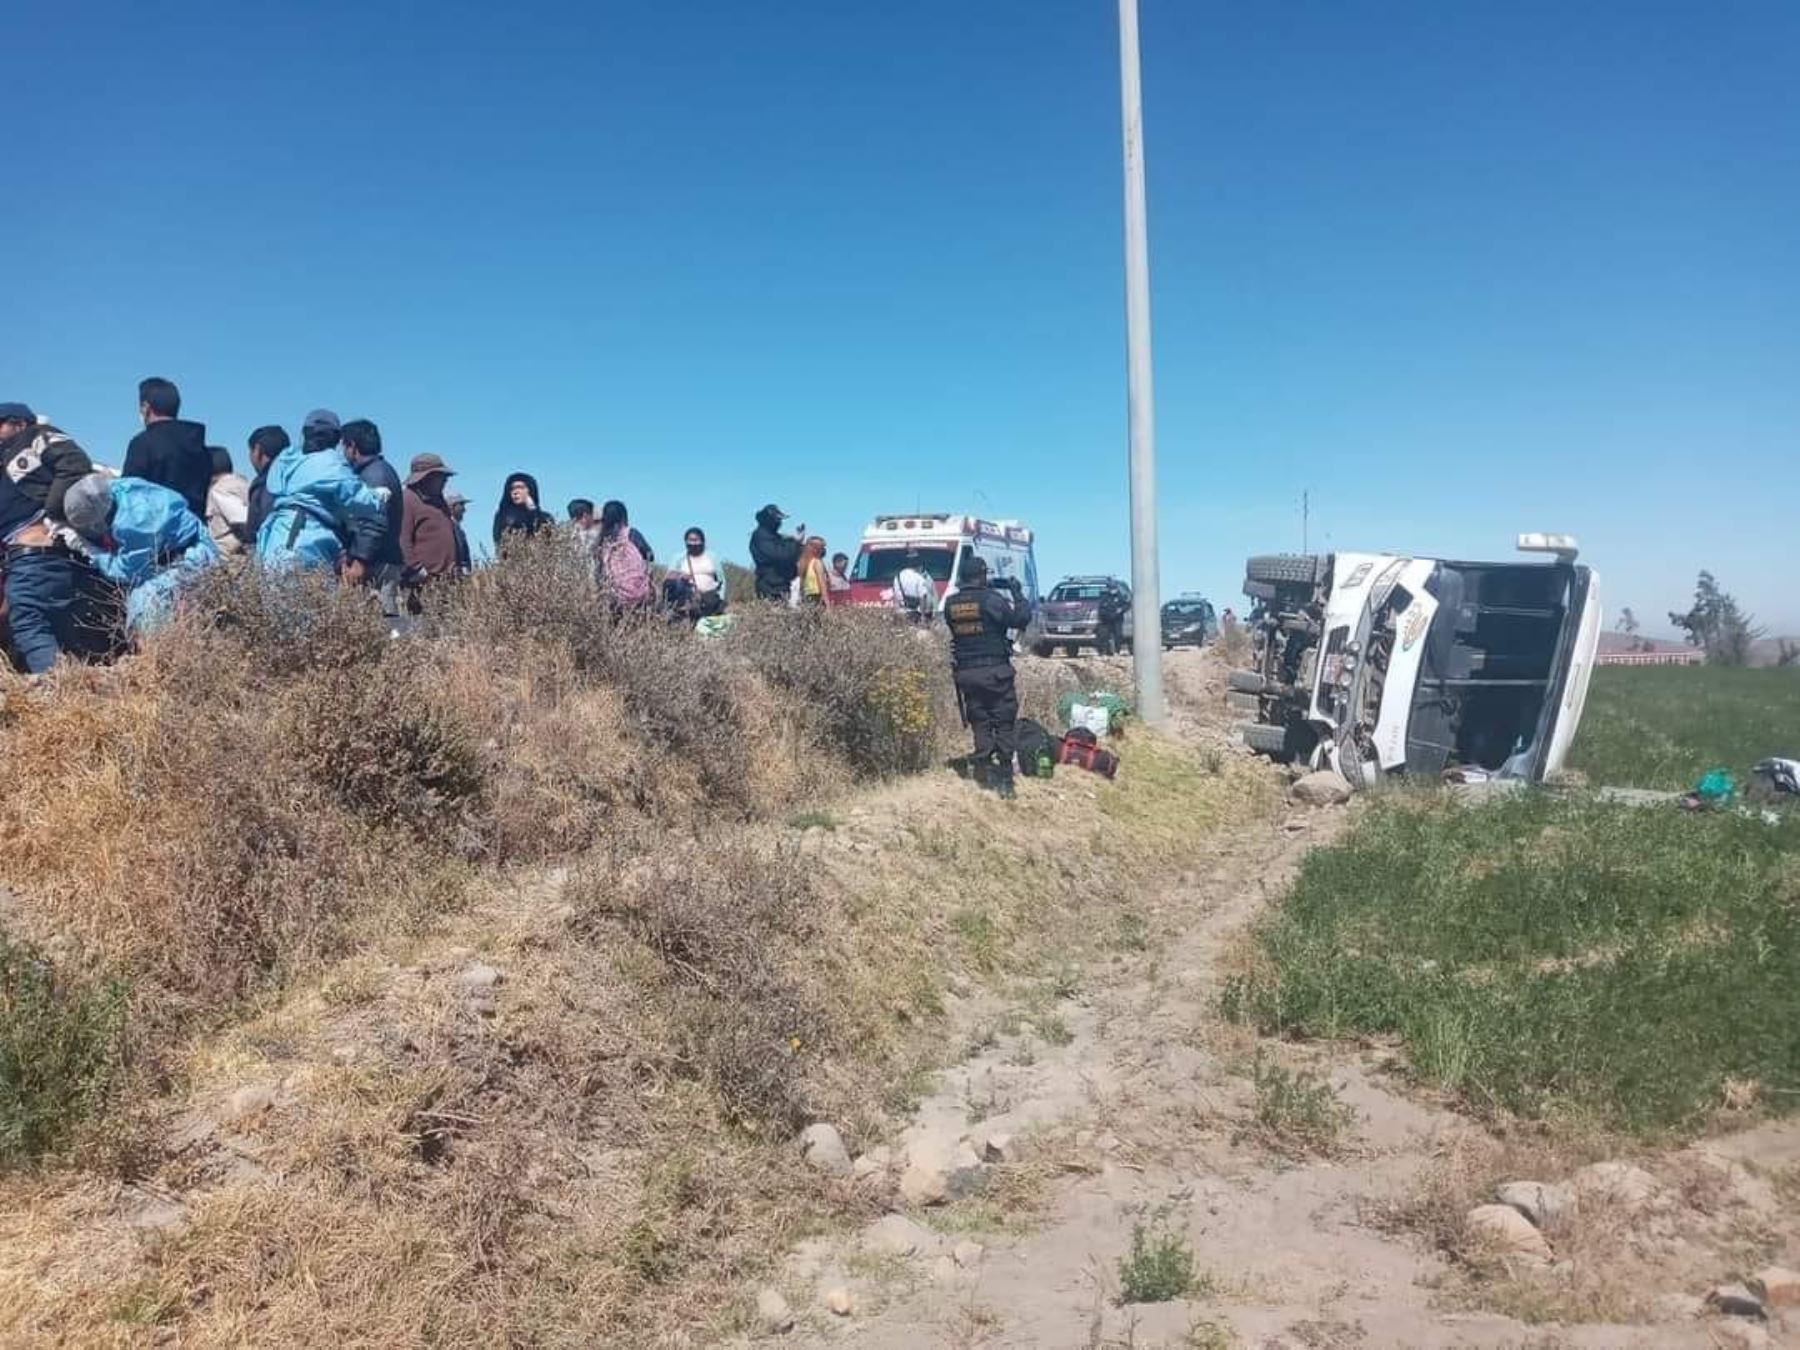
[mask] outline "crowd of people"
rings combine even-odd
[[[183,584],[204,569],[229,565],[329,570],[341,586],[363,589],[396,625],[426,610],[439,592],[475,565],[464,523],[467,500],[449,487],[456,471],[435,452],[412,455],[404,477],[388,462],[378,425],[320,408],[305,414],[297,445],[279,425],[258,426],[245,443],[252,479],[237,473],[230,450],[207,443],[205,425],[181,418],[181,391],[168,379],[151,377],[137,387],[142,430],[129,441],[119,472],[97,465],[74,439],[21,402],[0,402],[0,654],[28,675],[47,673],[59,659],[108,660],[175,610]],[[564,537],[593,577],[599,598],[621,617],[658,614],[697,628],[726,623],[727,576],[698,526],[684,531],[681,554],[658,574],[653,549],[620,500],[574,499],[560,524],[543,506],[536,478],[516,471],[504,481],[493,522],[493,549],[502,556],[520,540],[545,533]],[[1015,633],[1031,620],[1015,580],[1007,594],[990,586],[985,562],[966,557],[955,597],[945,608],[959,700],[989,786],[1011,796],[1017,704],[1011,662]],[[849,598],[849,555],[828,555],[826,542],[771,503],[759,510],[749,544],[757,600],[819,610]],[[887,593],[893,606],[918,623],[931,622],[938,604],[935,582],[911,553]]]
[[[414,454],[404,475],[387,459],[379,426],[320,408],[305,414],[296,444],[281,425],[258,426],[245,441],[250,477],[238,472],[230,449],[208,443],[205,424],[182,418],[182,393],[171,380],[152,376],[137,386],[141,431],[130,440],[117,471],[98,464],[73,438],[22,402],[0,402],[0,543],[0,653],[33,675],[49,670],[61,654],[84,660],[107,660],[173,611],[182,583],[199,570],[242,558],[268,568],[328,569],[342,585],[364,589],[396,625],[424,611],[438,588],[473,569],[474,559],[465,525],[468,500],[449,486],[457,472],[437,453]],[[618,613],[662,613],[677,621],[716,620],[726,609],[728,578],[699,526],[685,531],[679,556],[658,573],[652,545],[632,524],[623,501],[572,500],[562,523],[543,507],[536,478],[517,471],[505,479],[493,520],[492,542],[499,555],[517,538],[559,532],[589,565],[605,599]],[[750,544],[757,599],[818,608],[845,600],[850,589],[848,555],[827,556],[825,540],[785,526],[786,514],[772,504],[759,511]]]

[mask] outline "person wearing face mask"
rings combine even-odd
[[[725,607],[726,592],[724,576],[716,560],[708,549],[704,532],[698,527],[691,527],[685,532],[683,552],[667,573],[664,590],[665,600],[677,616],[696,620],[721,613]]]

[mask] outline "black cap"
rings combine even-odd
[[[12,402],[0,402],[0,421],[17,420],[28,422],[36,422],[36,416],[32,409],[26,404],[22,402],[10,401]]]

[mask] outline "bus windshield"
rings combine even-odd
[[[905,547],[872,549],[864,545],[857,558],[850,576],[853,582],[888,583],[910,564],[925,572],[936,582],[945,582],[949,580],[956,550],[954,545],[921,545],[912,550],[912,559],[908,557],[909,550]]]

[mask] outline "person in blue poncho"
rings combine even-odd
[[[63,519],[87,542],[92,566],[124,592],[126,629],[135,635],[151,629],[173,612],[179,587],[197,572],[222,560],[205,522],[193,514],[180,493],[146,479],[93,472],[71,485],[63,499]]]
[[[374,525],[385,523],[387,491],[366,486],[336,446],[309,452],[303,445],[284,449],[269,467],[264,482],[273,503],[257,534],[256,556],[265,566],[334,567],[339,563],[355,523]]]

